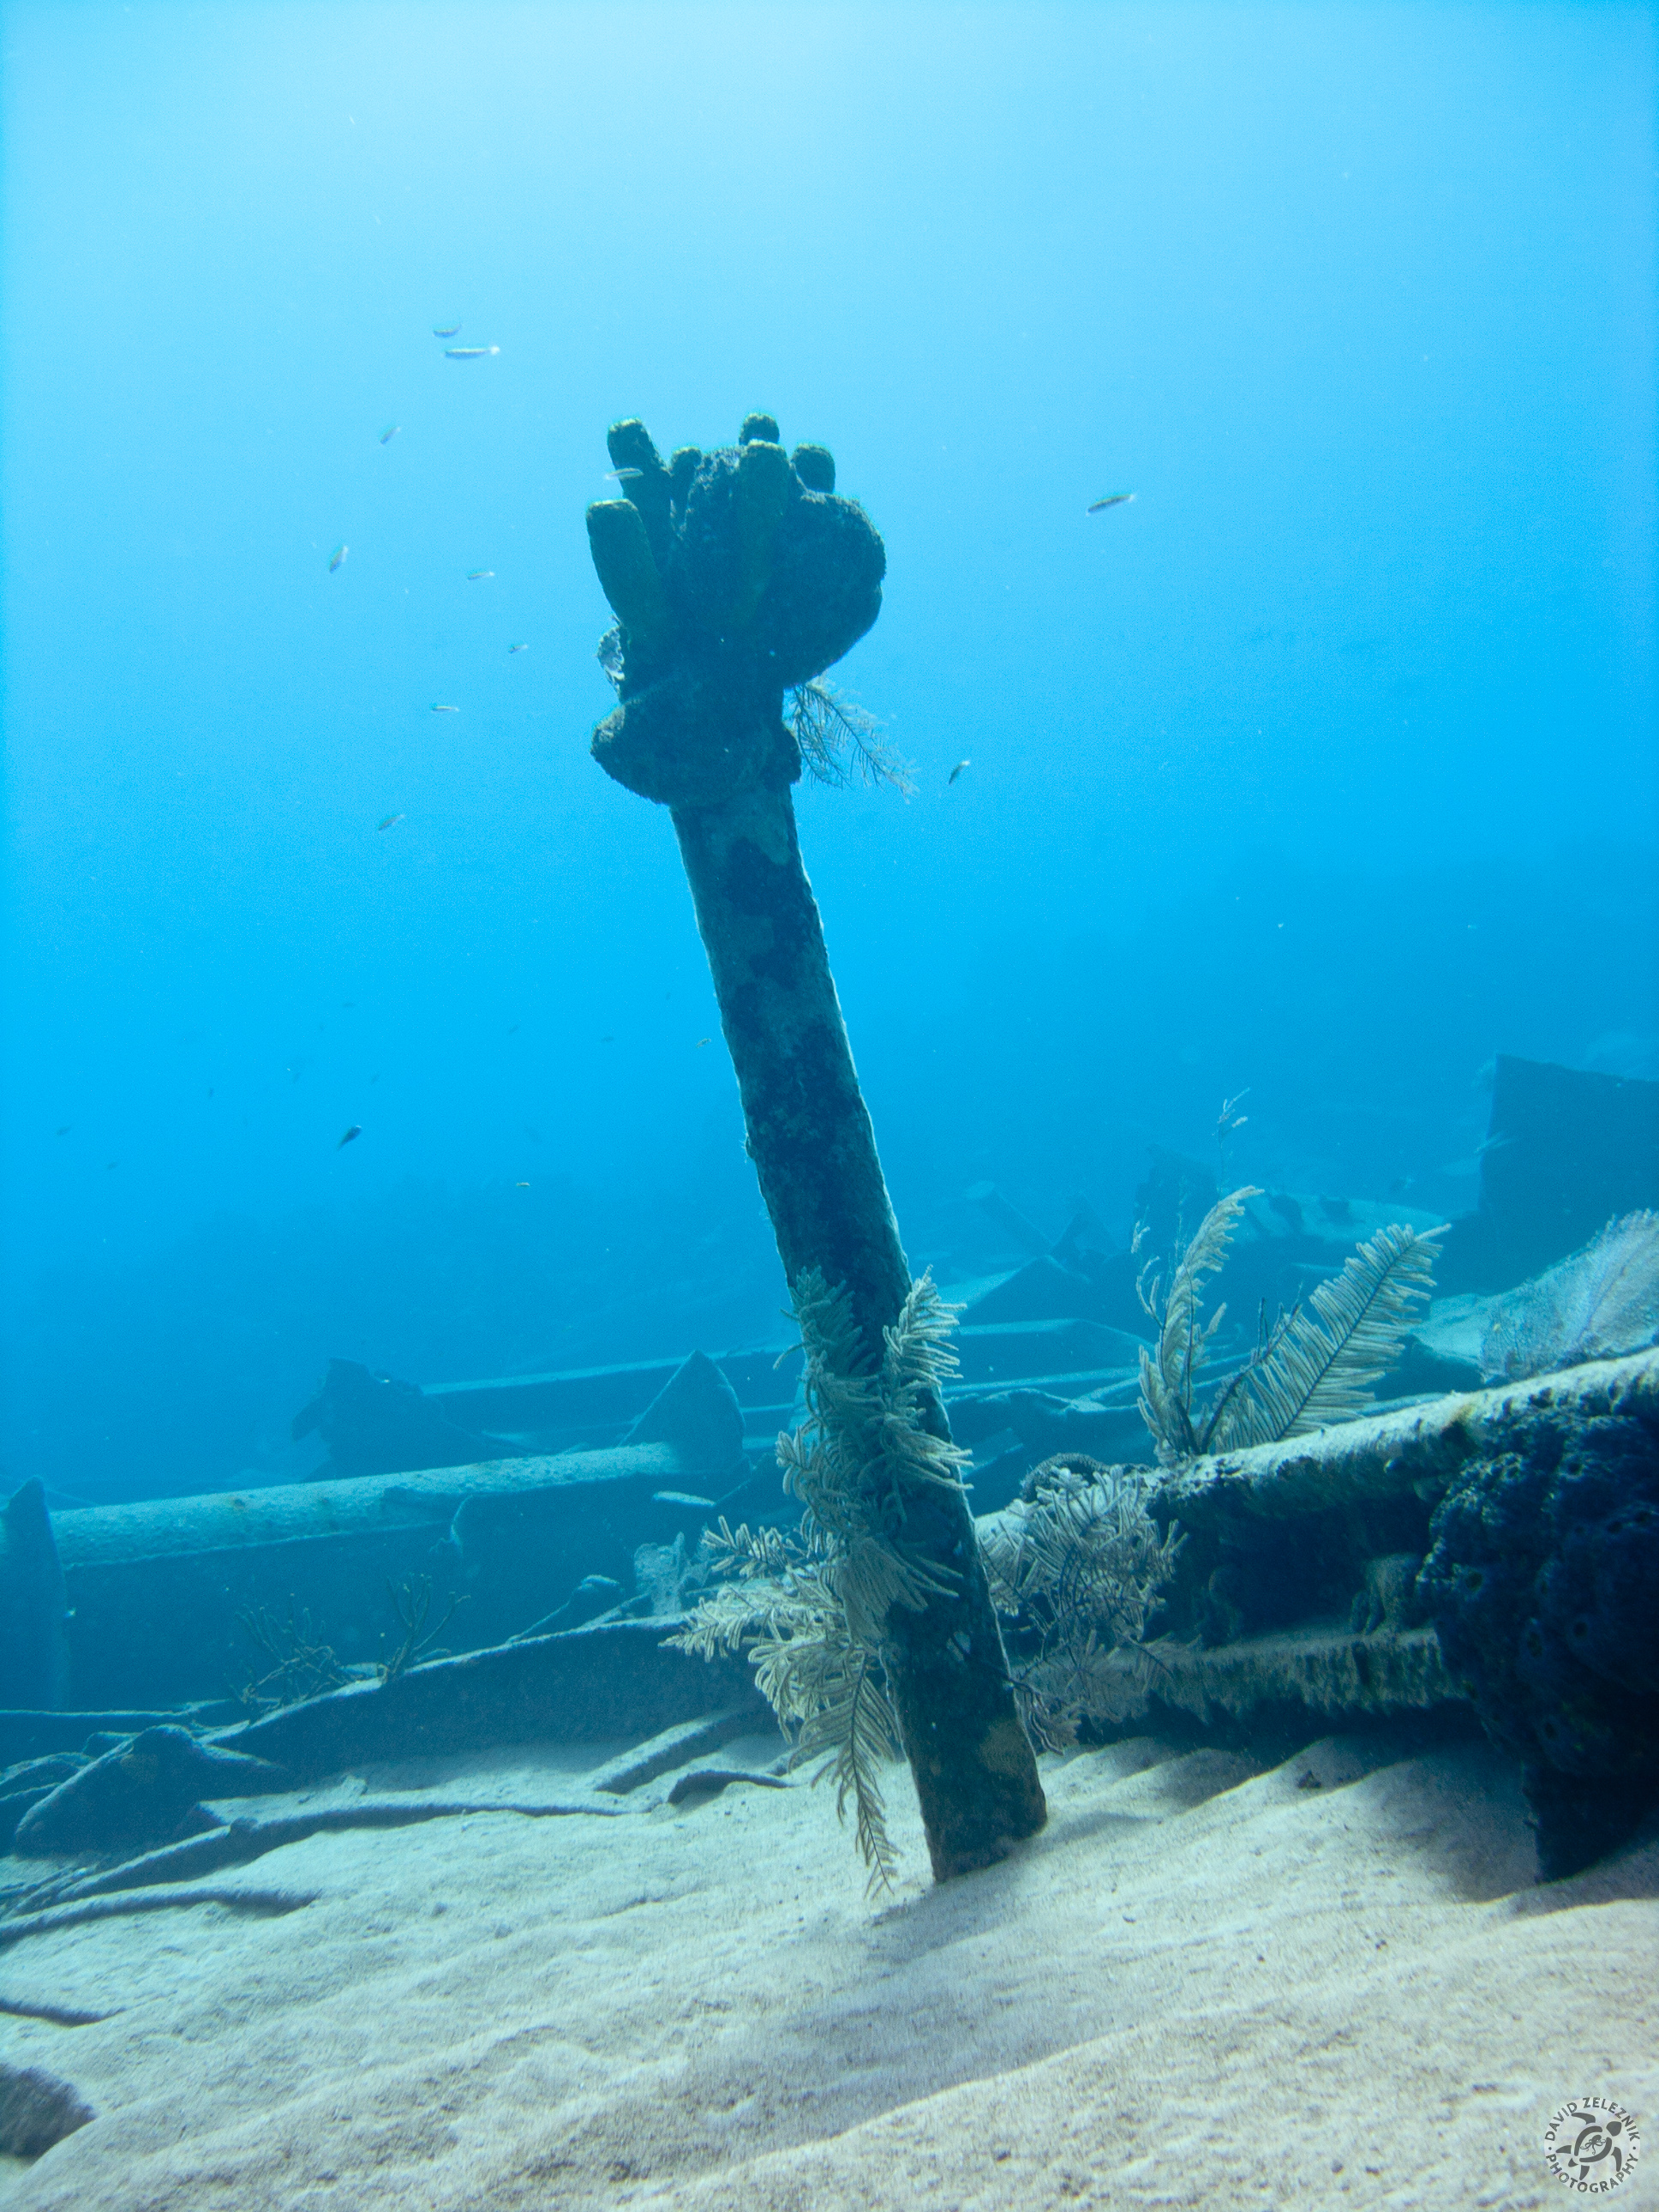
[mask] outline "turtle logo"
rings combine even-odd
[[[1570,2101],[1553,2114],[1546,2130],[1543,2145],[1547,2166],[1553,2175],[1575,2194],[1607,2194],[1623,2185],[1633,2170],[1639,2156],[1640,2132],[1634,2117],[1617,2101],[1603,2097],[1584,2097]]]

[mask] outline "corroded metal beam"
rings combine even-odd
[[[1472,1462],[1504,1453],[1521,1431],[1534,1431],[1540,1421],[1567,1428],[1611,1414],[1659,1417],[1659,1349],[1592,1364],[1498,1388],[1446,1397],[1340,1425],[1282,1443],[1198,1459],[1153,1478],[1146,1501],[1160,1518],[1175,1517],[1189,1528],[1237,1517],[1278,1520],[1411,1495],[1432,1506]]]
[[[820,446],[785,452],[771,418],[750,416],[737,447],[707,454],[684,447],[665,465],[641,422],[613,426],[609,451],[628,495],[589,509],[590,548],[618,624],[601,651],[620,698],[592,741],[599,764],[627,787],[671,809],[738,1084],[748,1142],[791,1289],[810,1268],[849,1294],[868,1358],[878,1360],[911,1284],[799,847],[791,791],[802,762],[781,713],[784,691],[815,678],[867,631],[878,612],[885,552],[861,507],[834,494],[834,460]],[[942,1486],[915,1485],[905,1500],[904,1549],[945,1584],[917,1611],[895,1605],[885,1626],[886,1668],[938,1878],[992,1863],[1042,1826],[1047,1813],[1033,1756],[1013,1702],[1003,1646],[963,1494]],[[944,1405],[934,1398],[927,1425],[948,1439]]]

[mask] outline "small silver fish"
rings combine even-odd
[[[347,559],[349,552],[349,546],[343,543],[334,550],[329,562],[328,573],[332,574],[338,570]]]
[[[401,812],[388,814],[377,826],[379,831],[384,831],[401,822],[406,817]]]
[[[446,702],[432,702],[430,710],[435,714],[457,714],[459,710],[457,705]]]
[[[710,1510],[714,1510],[716,1501],[693,1494],[673,1491],[661,1491],[653,1494],[653,1501],[677,1506],[685,1506]]]
[[[510,643],[507,649],[509,655],[522,653],[529,650],[528,642]]]
[[[380,433],[379,442],[383,446],[386,445],[399,433],[400,424],[390,423]]]
[[[434,326],[434,336],[442,338],[451,338],[459,333],[462,325],[459,322],[453,325],[444,326]]]
[[[619,482],[625,482],[641,478],[644,472],[638,467],[628,466],[605,472],[608,477]]]
[[[480,568],[467,573],[466,580],[470,581],[492,580],[495,575],[495,571],[486,568]]]
[[[947,783],[952,785],[956,782],[963,772],[972,765],[971,758],[963,758],[957,763],[952,768],[948,775]]]
[[[452,360],[463,361],[479,359],[499,355],[501,349],[497,344],[486,347],[476,347],[464,348],[450,347],[446,349],[445,357]]]
[[[1086,510],[1091,515],[1121,503],[1132,502],[1137,495],[1133,492],[1121,492],[1107,495],[1091,503]]]
[[[348,1127],[337,1145],[337,1149],[343,1149],[360,1136],[362,1133],[362,1126],[354,1124]]]

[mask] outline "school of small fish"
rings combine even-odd
[[[500,345],[445,347],[445,358],[454,360],[477,360],[500,356]],[[343,542],[331,552],[327,572],[332,575],[341,568],[349,556],[349,546]],[[441,340],[454,339],[459,333],[463,325],[459,321],[433,325],[433,336]],[[379,433],[379,443],[385,447],[400,434],[401,424],[390,420]],[[476,582],[495,580],[495,570],[481,567],[466,572],[466,581]],[[432,702],[430,710],[434,714],[459,714],[459,706],[454,702]],[[402,812],[389,814],[376,825],[383,832],[405,819]],[[513,641],[506,647],[509,657],[528,652],[528,641]],[[635,469],[617,471],[620,477],[635,477],[641,472]],[[348,1143],[359,1133],[355,1127],[339,1141]]]
[[[476,360],[498,356],[501,349],[495,346],[445,346],[445,357],[453,360]],[[1109,493],[1089,503],[1086,512],[1091,515],[1131,502],[1138,496],[1133,490]],[[629,465],[606,471],[607,478],[623,485],[639,479],[643,472],[638,467]],[[446,340],[458,337],[463,325],[459,322],[432,326],[434,337]],[[329,562],[329,574],[333,574],[345,562],[349,548],[343,543],[336,549]],[[953,786],[973,763],[966,757],[951,767],[946,783]],[[465,573],[468,582],[494,580],[494,569],[477,568]],[[385,447],[399,433],[400,424],[388,423],[380,434],[380,443]],[[430,710],[435,714],[459,714],[459,705],[434,701]],[[510,657],[528,652],[528,641],[513,641],[506,648]],[[400,814],[389,817],[379,825],[383,830],[404,818]]]
[[[483,346],[445,345],[445,358],[456,361],[472,361],[498,356],[500,345]],[[1109,493],[1089,503],[1086,512],[1091,515],[1135,501],[1134,491]],[[635,466],[623,466],[606,472],[608,478],[621,485],[640,479],[643,471]],[[350,548],[343,541],[332,551],[328,572],[334,574],[345,562]],[[460,334],[460,322],[433,326],[433,336],[441,340],[453,339]],[[972,765],[971,758],[963,757],[951,768],[946,784],[953,786]],[[399,434],[401,426],[395,422],[387,423],[379,434],[379,442],[384,447]],[[362,1126],[353,1123],[339,1139],[336,1149],[343,1149],[362,1135]],[[482,568],[465,572],[467,582],[493,580],[495,571]],[[406,818],[402,811],[387,814],[377,825],[379,831],[386,831]],[[434,714],[453,714],[461,711],[456,703],[434,701],[429,710]],[[506,649],[510,657],[529,651],[528,641],[512,641]],[[713,1041],[709,1037],[696,1039],[696,1049],[702,1049]],[[529,1188],[528,1182],[519,1182],[516,1188]]]

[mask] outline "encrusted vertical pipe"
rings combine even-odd
[[[790,787],[800,772],[799,753],[781,716],[783,690],[819,675],[869,628],[878,611],[884,559],[879,538],[856,503],[833,496],[834,463],[821,447],[785,454],[769,418],[750,417],[738,447],[705,456],[684,448],[665,469],[640,423],[616,425],[609,444],[630,497],[589,510],[594,563],[620,623],[602,652],[622,701],[594,737],[595,757],[617,781],[671,808],[741,1093],[748,1142],[791,1287],[811,1268],[848,1291],[871,1358],[897,1318],[911,1283],[830,971],[818,913],[801,860]],[[917,1484],[905,1499],[905,1551],[945,1573],[921,1610],[895,1606],[886,1625],[887,1670],[938,1878],[990,1863],[1041,1826],[1047,1813],[1032,1753],[1014,1705],[1001,1638],[962,1491]],[[948,1439],[944,1407],[933,1400],[927,1425]]]
[[[0,1706],[45,1711],[61,1709],[66,1702],[70,1670],[65,1586],[43,1486],[37,1478],[24,1483],[0,1510]]]

